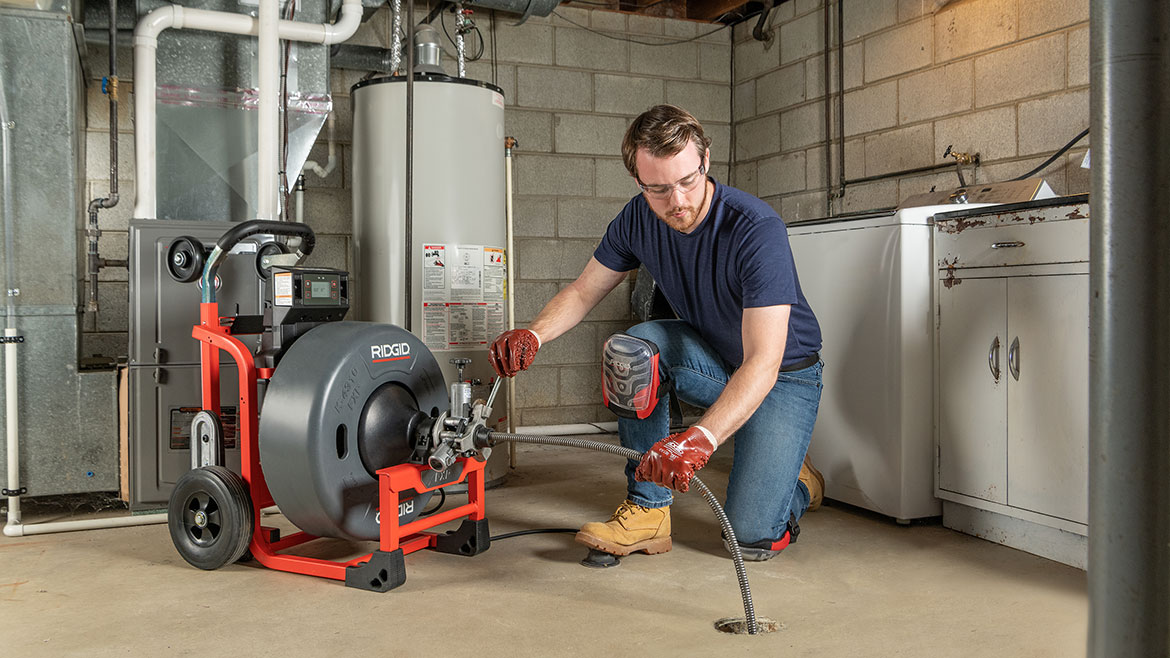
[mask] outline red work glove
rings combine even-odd
[[[512,377],[520,371],[525,370],[531,365],[540,346],[540,341],[535,333],[527,329],[516,329],[506,331],[497,337],[489,349],[489,360],[493,368],[498,375],[504,377]]]
[[[683,492],[688,492],[690,481],[694,474],[706,464],[717,445],[713,438],[699,426],[693,426],[683,432],[666,437],[658,442],[644,454],[635,474],[635,478],[640,481],[648,481]]]

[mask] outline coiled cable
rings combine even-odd
[[[754,635],[760,633],[757,621],[741,550],[729,520],[720,504],[706,485],[697,477],[692,477],[691,484],[696,487],[710,506],[721,526],[732,556],[742,596],[748,633]],[[609,453],[635,460],[640,460],[643,454],[625,447],[602,442],[573,438],[497,432],[491,432],[488,436],[489,444],[494,445],[501,442],[523,443],[577,448]]]

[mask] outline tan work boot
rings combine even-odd
[[[823,499],[824,491],[824,479],[822,474],[812,464],[806,453],[799,475],[799,481],[804,483],[809,492],[810,498],[808,507],[806,511],[814,511],[820,507]]]
[[[575,536],[576,541],[590,547],[618,556],[625,556],[637,551],[653,554],[663,553],[672,549],[669,506],[660,508],[647,508],[627,500],[617,509],[607,523],[594,522],[586,523]]]

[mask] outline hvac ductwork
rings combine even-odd
[[[519,24],[523,22],[533,15],[544,17],[549,15],[559,4],[559,0],[465,0],[464,4],[473,6],[522,15]]]

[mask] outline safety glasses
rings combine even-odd
[[[664,199],[670,196],[676,187],[684,192],[688,192],[694,189],[700,181],[704,180],[705,168],[705,162],[701,162],[697,171],[671,184],[663,184],[647,185],[642,183],[640,179],[636,179],[638,186],[647,196],[658,199]]]

